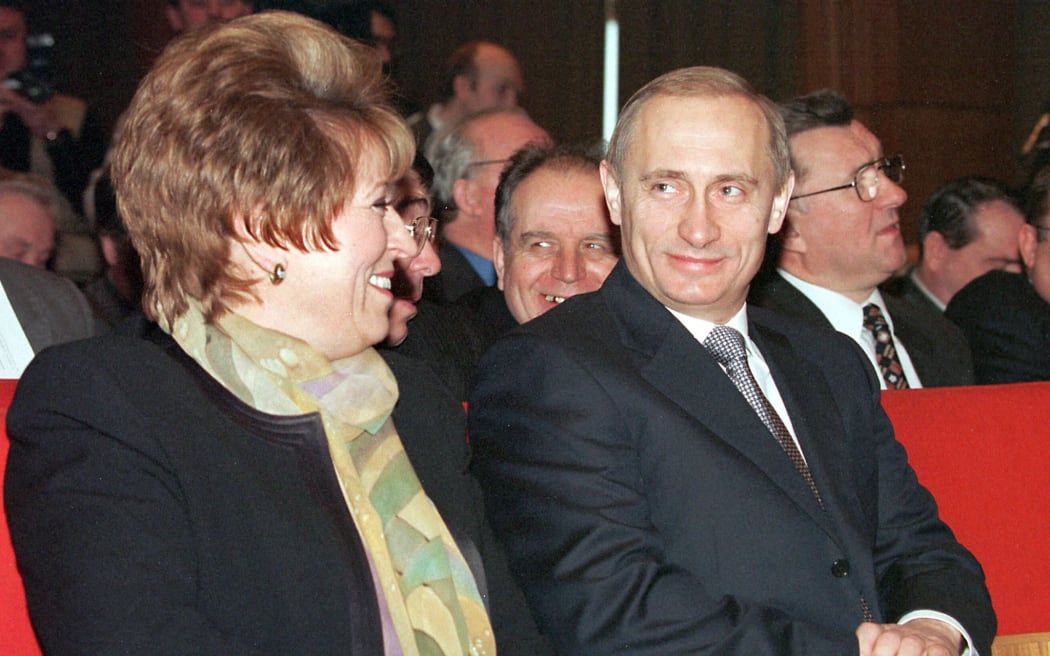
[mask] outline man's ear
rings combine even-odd
[[[454,181],[452,188],[452,194],[454,203],[457,211],[472,215],[476,215],[478,212],[477,207],[478,201],[474,192],[474,186],[470,180],[465,178],[461,178]]]
[[[493,262],[497,278],[497,288],[502,291],[504,288],[504,272],[505,268],[503,242],[499,235],[493,238]]]
[[[926,235],[923,241],[922,248],[922,260],[923,268],[927,269],[932,272],[940,272],[944,267],[946,259],[947,251],[949,247],[942,234],[936,231],[930,231]]]
[[[767,230],[768,234],[775,234],[781,229],[786,217],[787,212],[794,186],[795,180],[794,173],[789,171],[788,176],[781,190],[774,196],[771,209],[769,225]]]
[[[599,170],[600,178],[610,215],[610,219],[613,224],[618,226],[622,226],[621,206],[622,202],[620,186],[609,166],[606,160],[600,162]]]
[[[475,90],[475,84],[468,75],[462,74],[454,77],[452,82],[453,94],[455,98],[465,98],[471,96]]]
[[[1025,266],[1026,270],[1030,270],[1034,266],[1037,247],[1038,237],[1037,232],[1034,226],[1026,223],[1022,228],[1019,234],[1019,245],[1021,256]]]

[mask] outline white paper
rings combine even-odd
[[[0,379],[18,379],[34,355],[28,340],[3,287],[0,282]]]

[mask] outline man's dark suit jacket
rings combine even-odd
[[[423,298],[436,303],[450,303],[454,302],[467,293],[476,288],[488,286],[477,273],[463,254],[456,248],[450,244],[445,244],[440,248],[439,256],[441,263],[441,270],[437,275],[427,278],[424,283]]]
[[[973,353],[978,383],[987,384],[1050,380],[1050,305],[1037,293],[1025,275],[998,271],[992,271],[974,280],[953,297],[946,311],[946,316],[960,327],[969,341]]]
[[[71,281],[50,272],[7,258],[0,258],[0,281],[34,352],[38,352],[48,346],[93,336],[97,332],[96,321],[87,300]]]
[[[640,286],[620,263],[597,293],[576,297],[497,342],[484,357],[471,404],[470,429],[487,508],[539,623],[563,654],[709,654],[838,656],[857,652],[855,630],[862,621],[861,596],[879,621],[894,621],[913,609],[942,610],[962,622],[985,654],[995,631],[995,622],[980,566],[938,519],[933,499],[918,483],[879,403],[880,390],[868,360],[850,339],[754,308],[748,310],[750,335],[767,360],[827,509],[822,511],[783,451],[713,358],[672,315]]]
[[[485,350],[501,336],[518,325],[506,305],[502,291],[495,287],[479,287],[466,294],[453,304],[438,304],[424,300],[417,304],[418,313],[411,322],[408,336],[402,344],[396,348],[397,352],[427,363],[434,369],[442,381],[465,401],[479,361]]]
[[[885,297],[886,294],[922,307],[941,316],[944,312],[916,285],[910,273],[893,278],[880,285],[880,289]]]
[[[883,308],[893,319],[894,337],[903,343],[924,387],[971,385],[975,382],[972,357],[965,339],[958,329],[939,312],[933,312],[887,294],[882,294],[887,307]],[[833,326],[820,309],[801,292],[775,271],[755,280],[748,299],[749,303],[819,327],[833,330]]]

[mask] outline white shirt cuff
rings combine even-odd
[[[951,616],[941,612],[930,610],[917,610],[908,613],[901,617],[897,624],[904,624],[912,620],[921,619],[934,619],[945,623],[959,631],[965,641],[966,645],[960,656],[980,656],[976,649],[974,648],[971,636],[961,624]]]

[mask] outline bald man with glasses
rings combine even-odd
[[[770,251],[773,264],[752,286],[750,302],[846,334],[856,341],[867,354],[884,388],[910,388],[972,384],[974,380],[972,357],[961,333],[939,314],[881,292],[877,287],[907,263],[897,210],[908,198],[902,186],[906,163],[901,155],[887,156],[879,139],[853,116],[852,107],[840,93],[824,89],[779,105],[787,127],[792,166],[797,182],[787,210],[786,219]]]

